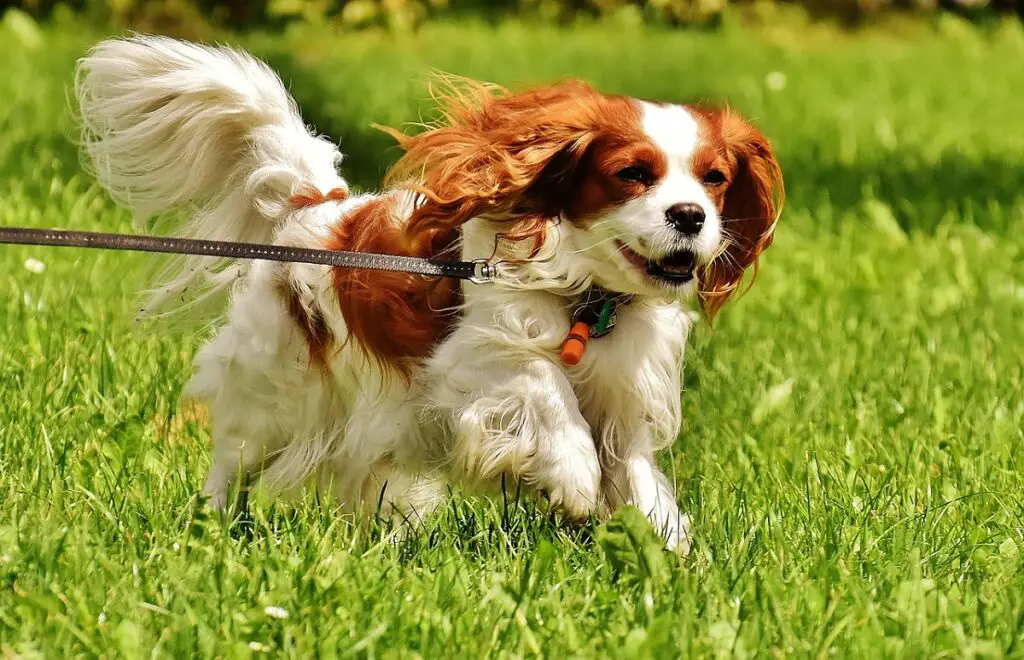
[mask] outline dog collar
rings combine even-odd
[[[564,364],[571,366],[578,364],[582,357],[589,339],[602,337],[610,332],[615,326],[617,318],[617,307],[631,303],[633,296],[624,294],[610,292],[598,286],[593,286],[582,294],[577,302],[571,318],[571,325],[568,335],[561,348],[560,357]]]

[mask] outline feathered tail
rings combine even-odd
[[[231,49],[206,47],[162,37],[139,36],[102,41],[78,65],[75,82],[87,165],[114,199],[133,211],[137,227],[152,228],[151,219],[168,218],[163,228],[177,235],[216,240],[264,242],[272,241],[278,226],[287,216],[289,198],[309,186],[325,191],[346,186],[335,171],[342,155],[334,144],[311,133],[304,124],[293,101],[277,75],[256,59]],[[186,258],[165,274],[152,295],[151,307],[188,291],[219,289],[240,276],[247,263],[210,265],[208,258]]]

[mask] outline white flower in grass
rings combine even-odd
[[[289,613],[286,609],[276,606],[268,606],[264,609],[264,613],[269,617],[276,619],[283,620],[289,618]]]
[[[105,624],[107,621],[107,616],[105,612],[100,612],[100,613],[97,618],[97,622],[100,626],[101,625]]]
[[[260,642],[256,641],[251,641],[248,645],[249,649],[254,652],[264,652],[270,649],[268,646]]]
[[[45,262],[32,258],[28,258],[23,264],[25,269],[36,274],[40,274],[44,272],[46,268]]]
[[[784,90],[787,85],[787,76],[783,73],[779,71],[772,71],[766,75],[765,82],[767,88],[772,91],[778,92]]]

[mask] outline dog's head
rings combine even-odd
[[[571,270],[612,291],[681,299],[698,293],[709,315],[719,309],[771,242],[783,194],[781,171],[766,137],[731,110],[655,103],[601,94],[582,82],[566,82],[515,94],[462,80],[440,98],[445,114],[441,125],[414,136],[395,135],[407,152],[390,174],[413,183],[421,198],[406,228],[413,240],[440,246],[450,241],[461,225],[477,216],[511,224],[506,234],[543,240],[549,223],[560,222],[559,234],[567,240],[556,248],[573,264]]]

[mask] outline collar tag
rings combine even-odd
[[[572,315],[571,327],[560,354],[562,361],[569,366],[579,364],[589,339],[605,336],[613,330],[616,324],[618,306],[628,304],[632,299],[632,295],[612,293],[602,288],[594,286],[587,290],[580,298]]]

